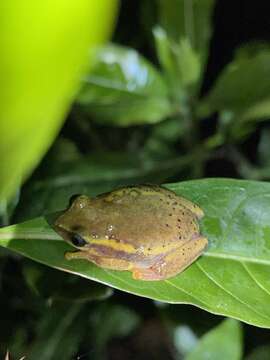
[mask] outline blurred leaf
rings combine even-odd
[[[132,310],[127,307],[120,305],[114,305],[105,303],[96,309],[94,317],[95,342],[96,348],[96,358],[102,358],[101,354],[103,354],[107,343],[110,339],[120,337],[124,337],[129,335],[139,325],[140,319],[136,312]]]
[[[244,58],[242,59],[250,58],[257,55],[258,53],[265,52],[263,51],[269,52],[270,48],[270,44],[268,42],[260,41],[253,41],[251,40],[250,42],[243,44],[240,45],[235,51],[235,58],[239,59]]]
[[[55,301],[86,302],[89,301],[106,299],[113,294],[112,289],[102,285],[73,275],[58,271],[33,263],[27,263],[24,266],[23,271],[25,279],[29,286],[35,294],[47,298],[50,302]]]
[[[237,170],[241,177],[252,180],[266,180],[270,178],[270,167],[268,163],[260,163],[263,165],[259,166],[255,165],[240,151],[239,151],[235,146],[230,148],[229,153],[230,155],[230,159],[234,164],[237,169]],[[259,156],[259,160],[261,160],[260,158]]]
[[[171,105],[168,98],[168,89],[160,73],[155,69],[153,65],[132,49],[112,44],[102,48],[98,51],[96,65],[91,73],[84,78],[82,88],[77,97],[77,102],[85,108],[95,121],[112,124],[120,126],[127,126],[135,124],[157,123],[172,113]]]
[[[268,119],[270,115],[270,50],[265,50],[253,55],[247,57],[241,56],[236,57],[222,72],[211,90],[202,101],[198,111],[201,116],[207,116],[216,111],[226,111],[231,113],[232,132],[235,132],[234,137],[239,137],[246,133],[252,129],[253,124],[247,124],[246,121]]]
[[[186,358],[186,360],[220,360],[220,358],[234,360],[240,360],[242,353],[242,331],[240,323],[238,321],[231,319],[226,319],[222,323],[202,337],[202,338],[196,347]]]
[[[203,70],[208,51],[208,45],[211,35],[212,30],[211,27],[211,20],[213,9],[215,4],[215,0],[157,0],[159,7],[159,18],[160,24],[168,34],[170,38],[177,42],[184,38],[187,39],[191,47],[199,56],[199,61],[202,65],[202,70]]]
[[[192,48],[190,43],[188,39],[184,38],[180,40],[179,46],[179,50],[178,65],[181,72],[183,85],[188,87],[194,85],[198,81],[201,69],[199,59],[196,54]]]
[[[84,333],[84,329],[85,323],[79,320],[78,316],[81,309],[82,305],[78,304],[74,304],[68,307],[63,305],[59,306],[55,306],[47,309],[46,308],[36,330],[35,338],[32,342],[32,346],[27,356],[27,360],[55,360],[62,359],[69,360],[73,359],[78,349],[78,346]]]
[[[269,360],[270,356],[270,345],[264,345],[257,347],[246,357],[245,356],[245,360]]]
[[[1,54],[0,61],[0,76],[1,80],[0,103],[0,161],[1,165],[0,182],[0,200],[6,200],[13,194],[16,189],[37,164],[49,147],[60,128],[79,84],[79,80],[86,65],[88,48],[101,43],[108,37],[108,33],[112,26],[112,21],[117,9],[117,1],[95,1],[79,0],[66,2],[65,0],[55,1],[5,0],[1,2],[0,41]]]
[[[20,191],[18,191],[8,200],[4,200],[6,199],[0,200],[0,227],[9,225],[10,224],[10,220],[18,204],[20,197]]]
[[[158,153],[159,157],[160,164],[163,158],[165,162],[170,158],[177,157],[178,155],[174,149],[174,144],[184,135],[186,128],[186,123],[183,118],[174,117],[160,123],[153,127],[151,133],[148,138],[144,145],[144,153],[150,153],[156,159]]]
[[[142,182],[150,182],[154,177],[157,182],[160,177],[161,181],[176,173],[183,165],[187,165],[190,161],[189,158],[180,157],[176,155],[160,158],[137,154],[130,152],[124,152],[93,152],[92,155],[73,159],[72,158],[68,161],[55,161],[56,157],[54,152],[50,158],[46,160],[47,164],[42,170],[39,178],[30,182],[23,190],[19,204],[16,210],[15,221],[22,221],[28,218],[34,217],[61,210],[67,206],[69,198],[74,194],[86,194],[93,196],[99,193],[108,191],[114,187]]]
[[[180,137],[184,135],[185,129],[184,120],[183,122],[181,118],[179,120],[179,117],[175,117],[156,125],[153,129],[151,135],[158,138],[163,142],[169,142],[169,143],[177,141]]]
[[[133,280],[129,272],[111,271],[99,268],[87,261],[67,261],[64,257],[64,252],[73,248],[59,238],[44,218],[38,218],[16,225],[0,229],[0,244],[35,260],[61,270],[71,272],[131,293],[169,303],[189,303],[216,314],[220,314],[236,318],[257,326],[270,328],[270,310],[269,306],[270,294],[270,184],[263,182],[244,181],[227,179],[206,179],[204,180],[190,181],[169,185],[171,189],[199,204],[205,212],[205,216],[201,223],[202,233],[209,238],[209,247],[202,257],[182,273],[175,277],[164,281],[148,282]],[[47,218],[50,223],[54,218]]]
[[[239,151],[235,147],[231,157],[236,165],[239,173],[242,177],[250,179],[259,180],[266,180],[270,179],[270,146],[269,148],[270,140],[270,128],[262,128],[260,139],[258,145],[258,166],[250,161]]]
[[[187,37],[183,37],[177,42],[170,39],[164,29],[158,26],[154,30],[154,35],[158,57],[168,81],[172,94],[175,98],[176,102],[180,100],[180,104],[185,101],[185,90],[192,94],[200,78],[201,72],[201,64],[198,55],[191,46],[190,41]]]
[[[191,328],[185,325],[179,325],[181,326],[177,326],[174,330],[174,345],[179,353],[181,355],[179,356],[185,355],[192,351],[196,346],[198,342],[198,339],[196,335],[192,330]]]

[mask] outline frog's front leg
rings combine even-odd
[[[180,247],[174,250],[166,255],[160,260],[157,263],[146,269],[137,267],[133,269],[133,278],[135,279],[148,281],[159,280],[163,280],[175,276],[181,272],[199,257],[205,248],[207,246],[208,242],[207,238],[199,236],[198,238],[189,241]]]
[[[80,259],[84,259],[90,261],[92,261],[92,258],[97,255],[93,254],[95,253],[90,253],[87,251],[69,251],[65,253],[65,257],[67,260]]]
[[[88,249],[87,251],[83,251],[67,252],[65,254],[66,259],[69,260],[78,259],[82,259],[90,261],[100,267],[113,270],[130,270],[131,268],[131,263],[126,260],[100,256],[100,254],[93,249]]]

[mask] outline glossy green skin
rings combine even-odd
[[[76,198],[68,209],[55,221],[55,230],[66,240],[72,243],[72,235],[77,234],[86,242],[83,246],[77,246],[81,251],[66,254],[67,259],[86,259],[101,267],[116,270],[131,270],[134,279],[149,280],[162,280],[174,276],[182,271],[198,257],[207,245],[208,240],[200,235],[198,220],[203,216],[203,211],[196,205],[188,200],[178,196],[173,192],[162,187],[156,186],[141,185],[137,186],[126,187],[104,194],[92,199],[83,195]]]

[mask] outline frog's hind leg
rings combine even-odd
[[[122,259],[108,258],[107,257],[101,258],[100,257],[92,260],[97,266],[108,269],[113,270],[121,270],[121,271],[125,270],[129,270],[131,269],[131,265],[130,262],[127,261]]]
[[[208,240],[204,237],[200,237],[191,240],[179,248],[174,250],[163,257],[162,259],[152,266],[146,269],[142,268],[136,268],[132,269],[133,277],[135,279],[148,281],[159,280],[163,280],[174,276],[180,273],[200,256],[202,252],[208,244]]]
[[[100,256],[94,249],[90,249],[92,250],[84,251],[67,252],[66,251],[65,256],[67,260],[78,259],[84,259],[94,263],[95,264],[100,267],[113,270],[130,270],[131,267],[130,262],[127,261],[122,259],[118,259],[107,257],[100,257]]]
[[[204,213],[202,209],[196,204],[185,198],[179,196],[178,202],[179,201],[181,205],[184,205],[184,207],[191,211],[198,219],[201,219],[204,215]]]

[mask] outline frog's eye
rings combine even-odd
[[[71,235],[70,240],[74,246],[81,247],[85,246],[87,243],[81,236],[81,235],[75,233]]]
[[[73,205],[72,204],[75,200],[77,198],[82,195],[80,194],[75,194],[71,196],[69,200],[69,206]]]

